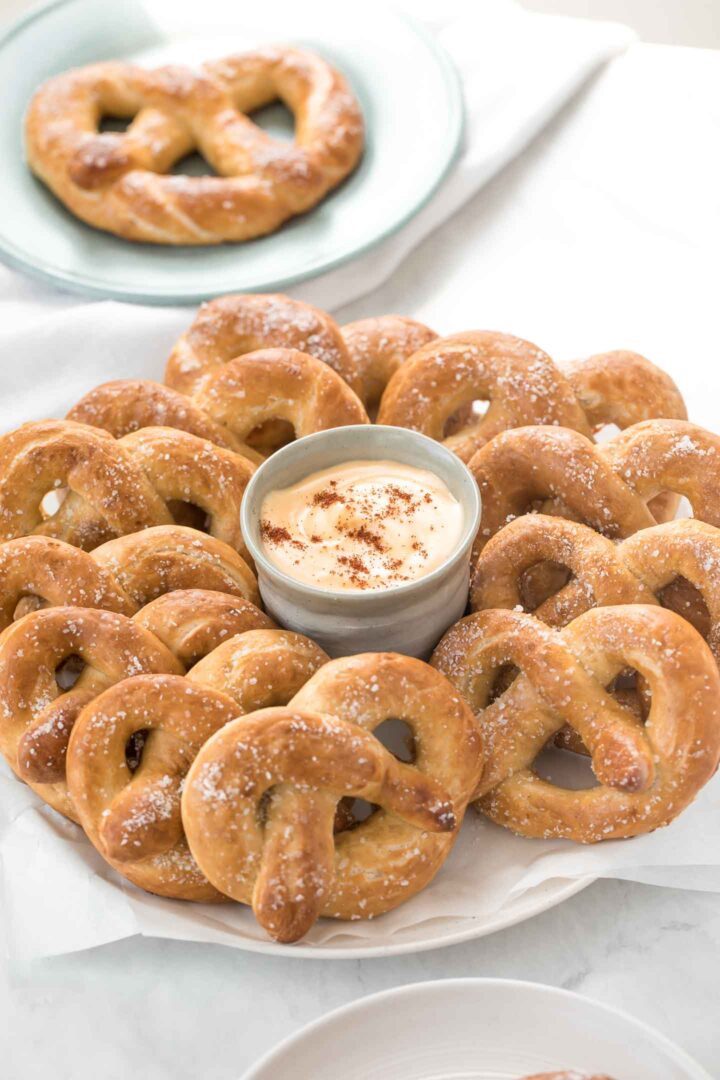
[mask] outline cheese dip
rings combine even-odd
[[[444,563],[460,543],[464,525],[464,510],[445,483],[431,471],[388,460],[358,460],[341,464],[313,473],[290,487],[269,492],[261,506],[260,534],[266,555],[274,565],[296,580],[327,590],[381,590],[422,578]]]

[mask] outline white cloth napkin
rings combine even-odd
[[[512,158],[521,151],[593,72],[632,41],[632,32],[624,26],[530,14],[510,0],[448,0],[440,6],[436,0],[406,0],[412,15],[422,17],[456,64],[462,80],[466,109],[464,148],[453,171],[431,202],[397,234],[355,261],[288,291],[331,311],[372,290],[386,280],[420,241],[449,217]],[[189,309],[162,309],[87,300],[53,290],[0,266],[0,427],[5,428],[39,415],[61,413],[97,382],[124,376],[159,378],[173,340],[189,322]]]
[[[433,201],[397,235],[356,262],[292,290],[295,295],[332,310],[382,285],[421,240],[440,225],[530,141],[589,76],[633,38],[624,27],[531,15],[508,0],[444,3],[439,16],[437,0],[413,4],[413,14],[422,16],[453,58],[462,76],[467,109],[465,147],[456,167]],[[244,938],[263,939],[247,910],[232,905],[222,908],[173,903],[139,893],[111,871],[75,827],[44,806],[0,765],[0,856],[8,938],[15,950],[31,957],[70,952],[141,933],[240,946]],[[127,376],[159,378],[174,338],[187,326],[192,314],[188,309],[162,309],[85,300],[50,289],[0,268],[0,430],[39,416],[60,416],[90,387],[107,379]],[[430,888],[394,913],[372,923],[317,925],[310,938],[320,946],[338,939],[365,938],[373,945],[387,944],[429,921],[460,917],[486,918],[548,878],[606,874],[653,881],[668,866],[691,868],[698,888],[720,888],[720,870],[701,867],[708,845],[720,852],[720,835],[712,839],[697,823],[713,796],[709,793],[672,830],[625,845],[618,843],[587,851],[568,845],[524,842],[470,814],[451,859]]]

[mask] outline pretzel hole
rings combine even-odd
[[[491,402],[481,399],[477,399],[463,405],[452,413],[447,419],[444,426],[443,437],[446,438],[467,427],[475,426],[483,419],[489,408]]]
[[[143,751],[149,734],[149,729],[142,729],[135,732],[128,738],[125,748],[125,758],[126,764],[130,772],[134,774],[139,766],[142,760]]]
[[[175,162],[169,171],[173,175],[196,176],[218,176],[216,171],[199,150],[196,149]]]
[[[245,443],[265,456],[295,440],[296,434],[293,426],[289,421],[273,418],[264,422],[252,429],[245,439]]]
[[[413,763],[416,759],[416,749],[414,733],[410,725],[404,720],[397,718],[388,718],[382,722],[373,730],[373,734],[390,753],[400,761],[406,763]]]
[[[279,97],[275,102],[252,110],[249,114],[255,124],[271,137],[280,141],[293,142],[295,138],[295,120],[293,112]]]
[[[520,577],[519,584],[521,601],[525,610],[529,612],[533,612],[552,596],[561,590],[571,579],[573,575],[567,566],[553,561],[542,561],[526,569]]]
[[[706,640],[711,632],[711,616],[701,593],[692,583],[682,576],[678,576],[659,591],[658,598],[662,606],[678,614],[691,623]]]
[[[492,703],[505,693],[520,672],[518,668],[511,664],[504,664],[496,671],[489,691],[487,700],[484,707],[486,707]]]
[[[599,786],[593,771],[590,757],[582,753],[571,753],[551,742],[540,753],[532,764],[532,771],[541,779],[567,790],[587,790]]]
[[[373,734],[392,755],[404,763],[414,763],[416,756],[416,749],[413,731],[408,723],[398,718],[388,718],[374,729]],[[336,811],[334,828],[336,833],[352,829],[367,820],[378,810],[378,806],[360,798],[347,797],[339,801]]]
[[[48,606],[47,601],[42,597],[32,594],[28,594],[23,596],[19,599],[12,615],[12,621],[16,621],[29,614]]]
[[[60,690],[64,692],[71,689],[77,682],[86,665],[81,657],[73,654],[64,658],[57,666],[55,670],[55,681]]]
[[[168,507],[176,524],[194,529],[206,533],[210,531],[211,521],[210,515],[202,508],[193,503],[180,500],[168,500]]]
[[[136,114],[121,117],[114,115],[107,114],[100,117],[98,124],[98,133],[102,134],[107,133],[125,133],[133,122]]]
[[[62,486],[62,481],[58,480],[55,481],[54,485],[40,500],[39,507],[42,518],[46,520],[52,517],[60,508],[68,493],[69,489]]]

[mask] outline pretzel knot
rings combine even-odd
[[[510,523],[488,542],[475,565],[471,588],[472,609],[516,609],[524,606],[523,574],[544,560],[567,567],[571,574],[570,582],[536,608],[533,613],[551,626],[563,626],[591,607],[631,603],[663,604],[689,620],[707,639],[714,656],[720,661],[720,530],[695,519],[683,519],[645,529],[616,544],[578,522],[545,515],[526,515]],[[677,588],[678,579],[691,586],[694,591]]]
[[[188,770],[201,745],[227,723],[252,709],[288,701],[328,658],[314,643],[298,634],[272,629],[250,629],[214,648],[184,679],[172,674],[138,675],[110,688],[92,701],[81,713],[72,732],[67,760],[68,785],[80,820],[90,840],[111,865],[136,885],[155,893],[180,899],[205,901],[226,899],[206,879],[188,850],[180,814],[180,796]],[[138,759],[134,765],[128,760],[127,747],[140,739]],[[214,690],[208,683],[220,679],[224,690]]]
[[[0,630],[10,624],[21,606],[41,605],[99,608],[131,616],[141,607],[164,593],[179,589],[194,588],[228,593],[258,604],[259,598],[255,577],[234,549],[210,536],[182,526],[158,526],[110,541],[88,553],[58,540],[42,536],[17,538],[0,545]]]
[[[720,676],[710,651],[694,629],[674,613],[646,605],[591,609],[558,632],[525,613],[489,610],[466,617],[446,633],[431,662],[451,680],[477,712],[488,750],[486,767],[476,793],[479,808],[494,821],[524,836],[562,837],[585,843],[642,834],[669,823],[687,806],[715,771],[720,757]],[[590,752],[598,787],[568,791],[541,778],[531,766],[542,748],[566,724],[576,731]],[[651,704],[645,725],[604,689],[626,668],[637,670],[649,688]],[[491,696],[499,673],[509,665],[519,670],[518,676],[494,701]]]
[[[200,590],[182,590],[162,595],[131,618],[117,612],[82,608],[56,607],[33,612],[8,626],[0,636],[0,748],[14,771],[56,809],[75,820],[76,812],[65,783],[66,754],[71,730],[82,708],[106,688],[129,677],[145,672],[184,673],[187,667],[230,636],[255,628],[272,627],[272,621],[249,602],[226,594]],[[84,665],[74,685],[63,690],[56,675],[69,663],[77,664],[78,660]]]
[[[328,314],[283,295],[229,295],[203,305],[189,330],[177,342],[166,367],[167,386],[144,380],[116,380],[93,389],[68,412],[68,419],[99,427],[119,438],[136,430],[157,425],[179,428],[258,461],[289,439],[332,427],[368,422],[362,402],[375,413],[379,396],[394,370],[435,334],[420,323],[396,315],[350,323],[341,330]]]
[[[204,745],[189,772],[183,795],[182,814],[190,849],[207,877],[221,892],[252,907],[260,923],[276,940],[294,941],[307,932],[320,915],[346,919],[369,918],[397,906],[428,884],[450,851],[481,769],[481,743],[471,712],[446,680],[422,662],[394,654],[366,654],[333,661],[321,667],[284,708],[263,709],[225,726]],[[412,764],[398,761],[372,733],[383,721],[401,716],[412,728],[417,753]],[[334,816],[339,800],[349,796],[365,799],[377,807],[367,820],[334,836]]]
[[[411,428],[443,442],[466,462],[482,446],[500,432],[523,425],[562,425],[588,436],[610,422],[622,428],[651,417],[687,417],[683,400],[672,379],[649,361],[635,353],[620,351],[601,354],[560,368],[539,347],[511,335],[477,330],[429,342],[396,371],[383,394],[377,422]],[[477,399],[489,403],[485,414],[480,420],[470,408]]]
[[[539,507],[580,521],[612,539],[623,538],[657,524],[654,499],[668,492],[688,498],[696,518],[720,527],[720,437],[686,421],[657,419],[636,424],[604,443],[596,445],[576,431],[558,427],[524,427],[501,433],[472,457],[469,466],[478,483],[483,501],[481,528],[475,543],[476,553],[507,523]]]
[[[197,71],[178,66],[148,70],[118,62],[100,63],[66,72],[48,81],[34,96],[27,114],[25,129],[29,166],[73,213],[90,224],[125,238],[161,244],[208,244],[246,240],[275,230],[290,217],[313,207],[356,166],[363,148],[363,124],[359,106],[344,78],[326,62],[306,50],[277,47],[206,63]],[[296,137],[292,145],[273,139],[243,114],[281,98],[296,116]],[[167,175],[180,160],[197,149],[218,175],[204,176]],[[99,133],[99,125],[104,116],[133,118],[125,133]]]
[[[118,440],[97,428],[68,421],[48,420],[24,425],[0,439],[0,538],[9,539],[34,533],[52,536],[88,550],[116,536],[123,536],[156,525],[173,524],[174,516],[206,517],[207,531],[248,557],[240,531],[239,510],[244,491],[255,467],[243,457],[182,431],[169,428],[147,428]],[[49,492],[68,490],[58,509],[45,515],[42,502]]]

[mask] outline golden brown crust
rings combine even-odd
[[[250,629],[272,627],[271,620],[246,600],[207,590],[181,590],[163,595],[129,619],[120,613],[83,608],[56,607],[33,612],[8,626],[0,636],[0,749],[13,769],[52,806],[74,819],[75,812],[65,785],[65,760],[70,732],[81,709],[110,685],[146,671],[183,674],[186,668],[229,637]],[[55,675],[68,661],[76,664],[78,658],[84,665],[76,682],[68,690],[61,687]]]
[[[255,450],[236,439],[234,435],[201,409],[187,396],[167,386],[148,380],[116,380],[99,385],[89,392],[68,412],[66,419],[100,428],[119,438],[143,428],[160,426],[180,429],[242,455],[257,465],[264,459]]]
[[[88,553],[56,539],[42,536],[17,538],[0,545],[0,630],[11,623],[22,601],[26,610],[32,605],[69,606],[96,608],[132,615],[142,606],[163,593],[190,587],[224,592],[258,603],[259,595],[254,575],[236,552],[224,543],[197,531],[177,526],[159,526],[108,542]]]
[[[589,436],[602,425],[615,422],[622,427],[648,417],[686,417],[684,401],[671,379],[646,359],[630,352],[606,353],[561,369],[536,345],[508,334],[474,331],[443,338],[426,345],[400,367],[390,381],[381,401],[378,422],[414,429],[443,442],[465,461],[498,433],[522,425],[561,425]],[[469,412],[469,406],[478,399],[490,403],[481,420]],[[458,413],[460,422],[451,424]]]
[[[343,380],[325,364],[308,354],[291,349],[265,349],[238,357],[214,371],[194,394],[194,402],[245,442],[255,430],[268,423],[282,421],[290,425],[296,438],[331,428],[370,422],[359,399]]]
[[[559,427],[523,427],[501,433],[474,455],[468,464],[479,485],[483,502],[481,528],[476,541],[476,553],[508,522],[538,506],[546,513],[558,513],[581,521],[612,539],[623,538],[657,523],[655,498],[669,491],[687,498],[697,519],[720,527],[720,437],[686,421],[657,419],[638,423],[603,444],[596,444],[576,431]]]
[[[566,567],[571,573],[570,581],[532,612],[551,626],[563,626],[591,607],[633,603],[662,603],[690,621],[705,636],[716,659],[720,659],[720,529],[692,518],[669,522],[643,530],[616,544],[583,525],[563,518],[537,514],[518,518],[496,534],[482,551],[475,565],[471,587],[471,605],[474,610],[498,608],[514,610],[524,606],[523,573],[545,560]],[[679,578],[696,590],[672,588]]]
[[[52,536],[88,550],[116,536],[123,536],[154,525],[171,524],[178,505],[189,504],[208,516],[208,532],[247,555],[240,530],[239,511],[242,496],[255,467],[247,459],[188,433],[173,428],[145,428],[116,440],[100,429],[68,421],[47,420],[24,425],[0,439],[0,538],[8,539],[33,533]],[[40,504],[49,490],[69,488],[58,510],[45,517]]]
[[[398,905],[429,883],[450,851],[480,770],[483,752],[471,713],[446,680],[420,661],[395,654],[366,654],[334,661],[322,666],[284,708],[262,709],[230,724],[207,742],[191,767],[183,795],[183,820],[191,850],[210,880],[223,892],[244,903],[251,903],[261,924],[277,941],[297,941],[321,915],[349,919],[373,917]],[[413,730],[418,754],[411,765],[394,758],[371,733],[383,720],[401,715]],[[352,829],[333,835],[336,805],[343,796],[360,797],[380,807],[370,818]],[[264,827],[258,824],[257,813],[268,797]]]
[[[476,793],[479,808],[496,822],[524,836],[565,838],[585,843],[646,833],[671,822],[692,800],[715,771],[720,757],[720,677],[712,654],[697,632],[676,614],[647,604],[590,609],[562,630],[554,630],[528,614],[496,610],[479,612],[460,621],[444,636],[431,661],[466,697],[479,719],[488,750],[487,765]],[[566,723],[576,731],[589,751],[599,786],[578,791],[561,788],[539,777],[531,768],[539,751]],[[648,685],[652,702],[646,725],[604,690],[623,669],[635,669]],[[490,704],[496,678],[507,664],[519,669],[520,675]]]
[[[82,825],[96,848],[113,867],[138,886],[159,895],[194,901],[219,901],[227,899],[207,881],[189,851],[180,814],[180,795],[191,761],[208,738],[251,705],[260,707],[288,700],[328,657],[303,636],[268,628],[252,629],[253,618],[239,606],[232,613],[229,598],[201,628],[197,614],[212,607],[194,594],[173,593],[151,604],[137,619],[160,635],[187,664],[214,646],[223,633],[236,635],[205,655],[185,679],[163,674],[130,678],[100,695],[82,711],[73,729],[67,760],[68,785]],[[127,743],[140,734],[142,741],[137,769],[131,771],[126,754]],[[219,676],[228,683],[227,694],[207,684]]]
[[[71,70],[48,80],[32,98],[24,125],[29,167],[75,215],[95,227],[128,239],[160,244],[213,244],[250,239],[276,230],[287,218],[310,209],[355,168],[363,149],[363,124],[359,106],[343,76],[318,56],[300,48],[272,47],[203,64],[199,71],[177,66],[148,70],[114,60]],[[296,116],[296,136],[290,144],[271,138],[243,114],[280,97]],[[175,164],[196,149],[203,155],[217,176],[168,175]],[[106,115],[133,118],[126,133],[99,133],[99,124]]]
[[[192,324],[176,343],[166,365],[165,383],[186,394],[192,394],[214,370],[239,356],[264,349],[285,348],[306,353],[327,364],[357,392],[361,389],[360,377],[340,330],[330,315],[316,307],[280,294],[233,294],[220,297],[201,305]]]
[[[356,321],[342,326],[342,332],[349,354],[357,369],[361,384],[358,393],[369,412],[376,412],[382,395],[389,381],[400,366],[422,347],[437,338],[437,334],[422,323],[399,315],[385,315]]]

